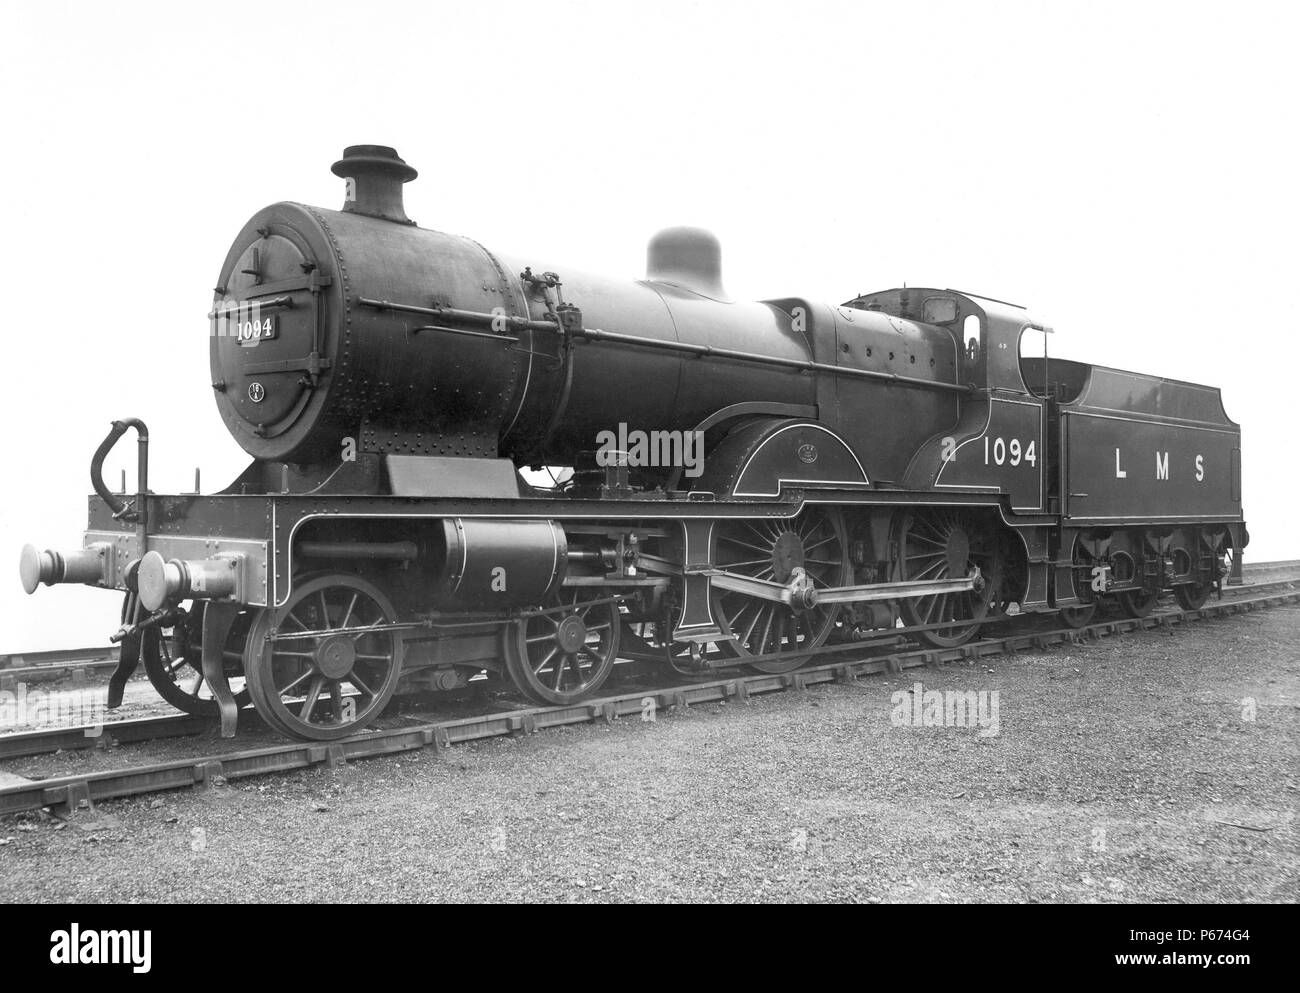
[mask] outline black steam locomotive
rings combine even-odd
[[[959,646],[995,617],[1052,611],[1081,626],[1106,602],[1140,617],[1165,589],[1194,608],[1236,567],[1248,538],[1241,511],[1240,429],[1224,413],[1218,389],[1021,352],[1022,335],[1043,329],[1021,307],[953,290],[902,288],[857,297],[840,306],[795,297],[742,303],[724,291],[717,240],[697,229],[669,229],[651,240],[645,280],[612,280],[494,253],[472,239],[419,228],[403,212],[402,185],[417,174],[387,146],[352,146],[332,169],[347,185],[341,212],[282,202],[259,211],[241,230],[222,265],[211,318],[211,388],[226,426],[254,461],[219,494],[155,494],[147,488],[147,428],[137,420],[117,421],[93,459],[88,531],[79,552],[23,550],[24,587],[75,581],[125,592],[111,703],[140,660],[160,693],[182,710],[220,714],[226,734],[249,699],[272,726],[303,739],[337,739],[373,721],[398,689],[450,690],[485,672],[541,703],[572,704],[597,692],[619,656],[659,659],[685,675],[738,665],[780,673],[805,663],[823,643],[903,633],[937,646]],[[106,453],[131,428],[139,437],[138,481],[135,494],[112,493],[101,478]]]

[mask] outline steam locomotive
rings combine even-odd
[[[237,235],[222,265],[210,314],[212,393],[226,426],[253,461],[219,494],[156,494],[148,488],[148,430],[138,419],[117,420],[92,460],[88,531],[79,551],[22,550],[23,587],[77,582],[124,592],[111,706],[140,661],[164,698],[187,712],[219,715],[225,735],[249,701],[273,728],[304,739],[335,740],[371,724],[397,691],[453,690],[486,673],[541,704],[574,704],[597,693],[619,657],[653,659],[688,677],[738,665],[773,674],[801,666],[825,644],[901,634],[940,647],[961,646],[993,619],[1053,611],[1081,626],[1106,603],[1140,617],[1169,589],[1186,608],[1198,607],[1239,563],[1248,538],[1241,507],[1240,435],[1214,388],[1029,353],[1021,339],[1047,330],[1021,307],[961,291],[907,288],[860,295],[838,306],[799,297],[737,302],[724,290],[718,241],[700,229],[670,228],[651,240],[645,280],[614,280],[491,251],[472,239],[420,228],[405,215],[402,186],[418,175],[391,147],[356,145],[332,169],[346,184],[342,211],[281,202],[257,212]],[[101,475],[106,454],[128,430],[139,436],[136,492],[110,492]]]

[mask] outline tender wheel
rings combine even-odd
[[[1149,615],[1154,608],[1158,599],[1158,594],[1141,589],[1127,589],[1115,593],[1115,601],[1125,615],[1132,618],[1140,618]],[[1112,554],[1113,577],[1116,584],[1133,584],[1139,575],[1140,564],[1128,551],[1120,550]]]
[[[837,510],[811,506],[792,521],[722,521],[716,526],[713,560],[719,569],[786,584],[796,567],[802,567],[816,588],[850,585],[852,574],[842,517]],[[724,635],[718,646],[727,655],[746,661],[760,655],[808,648],[809,654],[776,661],[747,662],[752,669],[766,673],[785,673],[803,665],[834,631],[839,611],[838,604],[798,610],[777,603],[715,588],[712,595],[713,613]]]
[[[1221,579],[1225,585],[1232,582],[1231,577],[1237,562],[1242,555],[1242,551],[1227,544],[1220,552],[1222,566],[1221,571]]]
[[[969,516],[952,511],[927,509],[910,512],[902,520],[899,531],[899,547],[903,558],[901,576],[904,581],[964,579],[974,567],[979,567],[984,585],[978,590],[903,599],[901,611],[906,624],[920,626],[950,622],[954,625],[915,632],[918,638],[938,647],[954,647],[965,643],[975,636],[986,618],[1002,584],[1002,553],[996,532],[992,527]]]
[[[1132,618],[1141,618],[1150,614],[1154,608],[1158,599],[1158,594],[1142,590],[1126,590],[1116,594],[1117,601],[1124,614]]]
[[[1085,602],[1093,596],[1091,581],[1095,560],[1081,539],[1076,537],[1072,555],[1075,588],[1082,603],[1078,606],[1061,608],[1060,615],[1062,622],[1069,627],[1076,629],[1082,628],[1092,621],[1097,612],[1098,606],[1094,598],[1091,602]]]
[[[550,705],[570,705],[594,694],[607,679],[616,661],[621,627],[617,601],[600,597],[584,596],[576,589],[562,594],[563,602],[558,609],[520,618],[505,629],[503,647],[507,670],[519,691],[534,702]]]
[[[1191,583],[1174,586],[1174,594],[1177,601],[1184,610],[1196,610],[1201,608],[1207,600],[1213,588],[1213,584],[1206,583],[1202,584]]]
[[[1077,629],[1085,627],[1095,616],[1097,609],[1096,602],[1082,606],[1061,608],[1059,613],[1062,621],[1070,628]]]
[[[1221,531],[1200,536],[1198,546],[1203,554],[1212,562],[1216,580],[1230,574],[1231,564],[1228,557],[1232,554],[1231,547],[1225,547],[1227,534]],[[1184,610],[1197,610],[1203,606],[1216,585],[1215,580],[1204,580],[1202,572],[1202,581],[1175,585],[1174,591],[1177,602]],[[1194,562],[1188,554],[1188,572],[1192,571]]]
[[[190,608],[178,607],[167,625],[161,628],[157,625],[144,629],[141,641],[141,655],[149,680],[161,697],[182,712],[202,716],[219,716],[219,709],[202,674],[201,655],[204,602],[199,601],[190,603]],[[250,694],[244,677],[243,651],[252,619],[251,611],[242,611],[233,625],[224,649],[225,672],[237,705],[242,708],[250,702]]]
[[[388,703],[400,677],[404,650],[403,632],[396,630],[363,630],[397,622],[397,612],[383,592],[359,575],[323,575],[300,584],[282,609],[259,611],[248,635],[246,654],[247,683],[257,711],[272,727],[296,738],[331,741],[356,732],[377,717]],[[273,616],[279,619],[276,641],[268,640]]]

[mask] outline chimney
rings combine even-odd
[[[723,287],[721,277],[721,250],[719,241],[713,234],[703,229],[690,227],[673,227],[658,232],[649,242],[647,253],[647,279],[674,284],[719,301],[729,300]]]
[[[402,185],[418,176],[417,171],[402,160],[393,148],[379,145],[355,145],[346,148],[342,159],[332,164],[331,171],[346,180],[346,191],[343,210],[407,224],[415,224],[404,213]]]

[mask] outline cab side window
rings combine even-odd
[[[975,314],[969,314],[963,322],[963,336],[965,340],[965,359],[968,376],[973,376],[978,363],[982,346],[982,332],[980,318]]]

